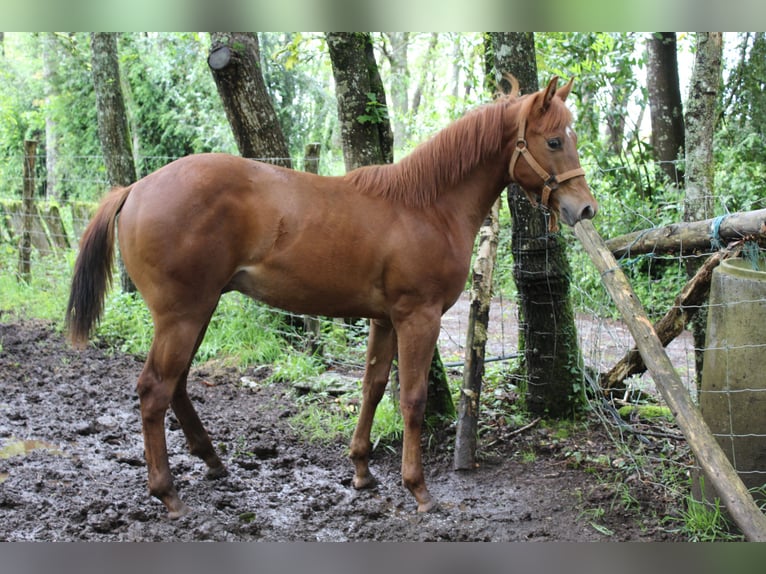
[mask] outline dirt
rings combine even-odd
[[[193,513],[174,522],[167,518],[165,508],[148,494],[137,396],[133,388],[142,364],[138,358],[91,347],[81,352],[70,349],[49,323],[9,320],[0,325],[0,540],[93,541],[595,541],[661,541],[682,539],[673,530],[681,502],[646,472],[625,469],[625,455],[601,423],[577,424],[561,436],[542,422],[522,431],[488,420],[477,470],[459,473],[452,469],[453,427],[423,437],[426,480],[440,504],[435,512],[417,515],[415,502],[400,484],[398,444],[376,448],[371,465],[379,484],[370,491],[355,491],[351,485],[352,467],[346,456],[346,439],[319,445],[297,435],[290,420],[298,411],[295,389],[287,384],[241,385],[241,377],[257,378],[256,373],[206,365],[194,369],[189,378],[190,395],[230,472],[227,478],[206,481],[204,464],[186,451],[183,435],[171,414],[167,420],[168,448],[177,486]],[[668,449],[667,438],[652,447]],[[670,446],[684,449],[680,441]]]

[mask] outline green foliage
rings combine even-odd
[[[134,154],[143,160],[137,166],[140,176],[150,173],[175,158],[195,153],[222,151],[235,153],[236,147],[211,75],[207,68],[206,59],[209,42],[206,35],[196,33],[168,34],[122,34],[120,46],[121,73],[124,77],[123,93],[127,102],[129,121],[133,134]]]
[[[341,156],[341,151],[332,139],[337,127],[337,111],[335,97],[328,88],[331,83],[332,72],[329,57],[326,53],[323,35],[306,33],[259,33],[264,80],[293,157],[302,157],[306,144],[318,142],[322,147],[322,166],[333,155]],[[323,173],[343,173],[337,171],[323,170]]]
[[[368,92],[366,95],[368,99],[365,108],[366,113],[358,117],[357,116],[357,121],[363,124],[367,123],[378,124],[388,121],[388,111],[385,102],[379,102],[377,99],[377,94],[373,92]]]
[[[714,503],[701,502],[688,495],[686,499],[686,509],[681,516],[681,525],[676,529],[685,535],[690,542],[707,542],[742,541],[742,536],[738,536],[731,533],[731,527],[722,511],[720,500],[716,498]]]
[[[61,324],[67,300],[74,254],[70,252],[65,258],[56,258],[52,257],[40,258],[36,250],[32,251],[31,267],[32,271],[31,283],[28,284],[21,280],[15,271],[18,267],[18,249],[6,243],[0,243],[0,314],[21,317],[57,321]]]
[[[300,412],[290,419],[290,424],[300,437],[306,440],[325,443],[332,442],[348,443],[356,425],[358,413],[356,406],[361,402],[361,388],[355,393],[338,398],[321,393],[311,393],[298,398],[301,405]],[[400,411],[387,393],[378,405],[375,416],[371,433],[371,441],[374,449],[380,446],[391,448],[394,443],[402,439],[402,423]]]

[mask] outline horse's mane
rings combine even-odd
[[[508,114],[509,108],[518,102],[522,107],[520,113],[528,113],[532,95],[518,97],[517,84],[510,94],[498,97],[494,102],[476,108],[437,133],[432,138],[416,147],[410,154],[394,164],[367,166],[349,172],[346,177],[364,193],[390,199],[412,207],[423,207],[432,203],[443,189],[450,187],[463,179],[489,154],[497,154],[505,143],[503,139],[510,126],[503,125],[511,118],[515,121],[519,114]],[[540,120],[539,129],[544,130],[571,122],[571,114],[564,104],[552,105]]]

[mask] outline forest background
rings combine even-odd
[[[648,74],[656,74],[645,50],[650,33],[536,33],[535,39],[538,73],[542,83],[553,75],[576,78],[573,105],[583,166],[602,208],[596,224],[603,236],[609,237],[682,220],[684,156],[679,149],[670,169],[658,161],[649,116]],[[88,33],[3,33],[0,47],[0,197],[21,196],[23,143],[25,139],[39,139],[38,195],[56,201],[97,200],[108,186],[98,135]],[[140,177],[182,155],[211,151],[236,152],[236,146],[206,60],[211,41],[207,33],[123,33],[119,39],[120,67],[136,169]],[[371,35],[387,98],[385,106],[371,98],[369,108],[372,119],[377,112],[389,115],[395,138],[395,161],[467,110],[492,99],[484,68],[485,39],[481,33],[376,33]],[[724,58],[716,113],[713,215],[764,207],[764,129],[766,102],[763,87],[766,45],[763,33],[733,33],[724,35]],[[335,175],[344,171],[333,76],[323,33],[259,33],[262,71],[295,166],[300,169],[305,144],[321,143],[320,174]],[[646,273],[646,262],[633,279],[640,279],[636,287],[650,311],[664,301],[684,278],[679,265],[678,272]],[[694,34],[678,33],[676,46],[682,99],[686,100],[695,47]],[[578,286],[598,288],[599,280],[586,274],[573,280]],[[500,269],[498,288],[514,292],[510,274]],[[668,281],[668,289],[642,289],[642,281]],[[499,261],[504,259],[503,246],[509,243],[501,240]],[[585,267],[574,262],[575,275]]]

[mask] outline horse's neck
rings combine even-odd
[[[486,218],[493,204],[498,198],[509,181],[507,174],[507,163],[502,153],[498,153],[497,157],[489,158],[483,161],[462,181],[443,193],[438,205],[456,215],[466,228],[467,233],[473,238]]]

